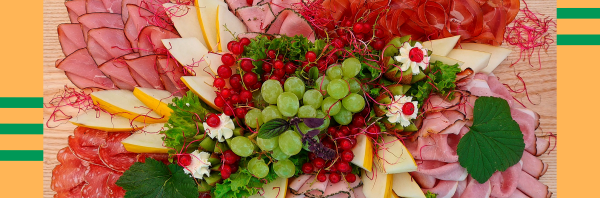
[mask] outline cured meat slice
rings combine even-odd
[[[225,0],[225,1],[228,5],[231,10],[236,11],[237,11],[238,8],[250,6],[252,6],[248,4],[246,0]]]
[[[172,93],[177,96],[181,96],[189,90],[186,85],[180,80],[182,76],[184,76],[183,70],[181,66],[179,66],[176,60],[165,57],[158,57],[157,61],[161,75],[161,78],[166,90]]]
[[[100,130],[83,127],[77,127],[74,131],[74,135],[78,138],[81,146],[96,147],[97,147],[105,143],[108,136],[108,132]]]
[[[426,160],[416,160],[418,167],[418,172],[423,173],[421,174],[429,175],[441,180],[457,181],[461,181],[467,178],[468,173],[458,162],[452,163],[447,163],[438,161]]]
[[[67,56],[79,49],[86,47],[86,43],[84,39],[84,35],[82,32],[80,24],[59,24],[58,27],[58,36],[59,40],[63,53]]]
[[[92,88],[111,89],[117,89],[117,88],[111,81],[112,86],[110,87],[104,87],[98,83],[91,80],[75,74],[69,72],[65,72],[65,74],[70,81],[77,87],[81,89]]]
[[[492,197],[508,197],[513,194],[517,188],[517,184],[521,173],[521,169],[526,164],[517,163],[506,170],[502,172],[495,172],[489,180],[492,189],[491,194]]]
[[[130,136],[130,133],[110,133],[106,139],[106,143],[100,146],[98,152],[99,157],[106,166],[114,170],[119,172],[123,172],[127,170],[130,166],[134,164],[137,160],[136,158],[137,154],[128,152],[121,143],[121,141]]]
[[[84,176],[86,168],[87,163],[83,161],[76,157],[68,147],[66,147],[58,151],[57,158],[60,164],[55,167],[52,172],[51,189],[55,191],[60,194],[76,194],[76,192],[70,192],[73,190],[77,191],[76,188],[84,183]]]
[[[364,196],[363,187],[361,186],[359,187],[358,187],[353,190],[354,194],[353,194],[352,198],[366,198],[365,194]]]
[[[77,157],[90,163],[100,165],[98,164],[103,164],[98,155],[98,151],[99,145],[103,144],[105,140],[101,137],[105,137],[101,131],[96,130],[83,127],[77,127],[74,132],[74,136],[69,136],[68,140],[68,144],[70,149]]]
[[[82,197],[91,198],[105,198],[110,197],[110,191],[108,187],[108,179],[111,174],[112,170],[106,167],[99,165],[90,165],[85,175],[85,180],[87,184],[83,187],[82,192]]]
[[[311,177],[311,175],[309,175],[303,174],[305,175],[300,175],[299,177],[292,179],[289,185],[289,188],[295,191],[298,191]]]
[[[65,5],[67,9],[68,13],[71,23],[78,23],[78,17],[86,13],[86,0],[74,0],[70,1],[65,1]]]
[[[349,188],[349,187],[348,183],[341,181],[343,182],[332,183],[328,183],[328,184],[323,194],[323,196],[327,197],[338,198],[347,198],[351,197],[351,194],[353,194]]]
[[[157,59],[158,55],[149,55],[133,59],[125,60],[128,66],[129,64],[130,71],[133,70],[147,82],[152,86],[151,88],[164,90],[165,89],[161,80],[160,77],[157,64]],[[134,75],[132,75],[134,79],[137,77]],[[141,82],[136,80],[139,84]]]
[[[535,156],[540,156],[545,153],[546,153],[550,146],[550,142],[549,137],[537,137],[536,142],[536,152]]]
[[[162,42],[162,39],[180,38],[180,36],[166,29],[155,26],[145,26],[141,31],[139,35],[138,42],[138,46],[140,55],[143,56],[155,54],[159,54],[166,55],[168,51]]]
[[[271,0],[270,4],[272,5],[272,12],[276,14],[281,13],[284,9],[289,8],[295,8],[299,7],[297,4],[301,3],[301,0]]]
[[[305,185],[302,186],[298,192],[300,194],[304,194],[317,197],[322,196],[326,189],[327,188],[328,180],[324,182],[317,181],[315,176],[311,176],[311,178],[307,180],[310,181],[314,181],[314,183],[310,183],[310,185],[308,181]]]
[[[524,152],[521,161],[522,159],[523,165],[523,171],[527,173],[533,177],[537,179],[539,179],[540,176],[544,175],[548,168],[548,165],[539,159],[535,156],[527,152]]]
[[[236,10],[237,15],[245,24],[248,29],[248,32],[263,32],[262,26],[265,25],[265,19],[267,15],[273,15],[270,9],[270,8],[269,4],[263,4],[258,6],[244,7],[240,8]]]
[[[64,72],[75,74],[81,78],[75,78],[75,80],[71,79],[74,84],[81,88],[96,87],[106,89],[114,89],[114,84],[98,69],[96,64],[85,47],[74,52],[61,61],[56,67],[59,69],[66,71]],[[82,78],[87,79],[89,81],[82,82]]]
[[[86,13],[100,13],[109,12],[102,1],[103,0],[86,0]]]
[[[521,191],[517,189],[518,190],[514,190],[516,191],[510,196],[507,198],[529,198],[531,197],[527,195],[522,192]]]
[[[165,11],[163,6],[161,6],[165,3],[167,3],[171,1],[169,0],[122,0],[121,3],[121,9],[122,19],[125,23],[128,20],[129,16],[129,11],[127,7],[127,5],[135,5],[154,13],[164,13]],[[165,13],[164,17],[163,15],[159,16],[161,18],[166,21],[168,18]]]
[[[131,75],[140,87],[147,88],[153,88],[154,90],[154,86],[143,78],[143,77],[134,70],[130,68],[130,71]]]
[[[510,103],[508,104],[512,106],[513,100],[513,98],[509,91],[504,84],[499,81],[497,77],[492,74],[490,74],[487,81],[489,86],[495,97],[499,97],[504,99]]]
[[[447,134],[433,134],[428,137],[420,137],[415,141],[405,141],[407,149],[413,155],[414,159],[425,160],[433,160],[451,163],[458,161],[458,156],[454,147],[454,149],[449,145],[448,141],[449,139]]]
[[[266,34],[284,34],[288,36],[292,37],[296,35],[302,35],[308,38],[309,40],[314,41],[316,35],[315,34],[311,26],[307,23],[305,19],[303,18],[297,13],[291,10],[283,10],[276,18],[266,29]],[[272,9],[274,9],[276,6],[272,6]],[[269,21],[267,18],[265,21]]]
[[[156,17],[156,15],[152,12],[139,6],[132,4],[126,5],[129,15],[125,23],[124,31],[127,38],[131,43],[134,49],[134,51],[138,52],[138,43],[140,39],[139,36],[143,29],[148,26],[156,26],[163,27],[169,31],[175,31],[174,27],[160,18]]]
[[[435,185],[437,181],[437,180],[435,177],[424,174],[417,172],[410,172],[410,174],[413,178],[419,185],[422,188],[433,188]]]
[[[461,195],[461,197],[470,198],[479,198],[490,197],[491,193],[491,186],[489,181],[488,181],[483,184],[481,184],[474,179],[469,176],[468,180],[468,183],[464,191]]]
[[[168,161],[169,154],[164,154],[146,153],[141,153],[136,156],[136,161],[139,162],[145,163],[145,162],[149,157],[158,161],[161,161],[166,164],[170,163]]]
[[[122,56],[128,54],[133,53],[131,46],[124,33],[123,30],[111,28],[99,28],[97,29],[93,29],[88,32],[88,38],[87,42],[88,50],[98,66],[114,58]]]
[[[531,197],[541,198],[550,197],[551,197],[552,193],[548,191],[548,186],[545,185],[530,175],[524,172],[523,171],[520,175],[517,188],[522,192],[527,195]]]
[[[428,189],[421,188],[423,189],[421,190],[425,193],[429,192],[437,194],[437,197],[444,198],[448,198],[452,197],[455,193],[457,189],[459,181],[439,181],[435,187]]]
[[[55,194],[54,198],[81,198],[82,196],[82,188],[87,184],[83,183],[78,186],[68,191],[65,191],[57,192],[57,194]]]
[[[525,150],[530,148],[535,151],[536,145],[536,141],[535,130],[539,125],[539,116],[534,112],[530,110],[518,108],[512,108],[511,111],[511,115],[514,120],[518,123],[520,129],[523,134],[523,136],[525,143]]]
[[[133,90],[133,87],[138,86],[138,85],[129,72],[129,67],[125,61],[125,59],[129,59],[136,58],[139,56],[136,52],[132,54],[130,54],[117,58],[113,59],[99,66],[99,69],[110,78],[114,83],[116,79],[122,82],[130,88],[129,90]],[[119,88],[124,89],[128,89],[123,87],[117,83],[115,83]]]
[[[116,87],[117,86],[119,89],[130,90],[130,91],[134,90],[135,86],[127,83],[127,82],[121,80],[116,78],[112,79],[112,80]]]
[[[460,198],[462,194],[466,188],[468,183],[467,180],[462,180],[464,181],[459,181],[457,187],[456,191],[452,197],[453,198]]]
[[[81,29],[83,30],[85,38],[87,39],[88,34],[87,34],[90,29],[104,28],[123,29],[125,25],[121,19],[121,14],[109,13],[88,13],[90,14],[85,14],[79,17],[78,20],[82,25]]]
[[[117,180],[122,176],[122,173],[111,171],[107,179],[107,187],[109,191],[110,198],[123,198],[125,195],[126,191],[121,187],[116,185]]]

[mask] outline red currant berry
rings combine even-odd
[[[308,51],[305,56],[307,61],[310,62],[315,62],[317,57],[316,53],[311,51]]]
[[[308,156],[310,161],[312,161],[317,158],[316,154],[311,152],[308,154]]]
[[[317,66],[320,71],[325,71],[327,68],[327,61],[325,59],[321,59],[317,61]]]
[[[328,148],[335,150],[335,146],[333,142],[332,142],[326,141],[328,142],[322,142],[323,145]]]
[[[232,102],[230,103],[236,104],[240,103],[241,100],[239,95],[237,93],[236,95],[232,95],[230,101]]]
[[[362,23],[358,22],[354,24],[353,27],[353,32],[357,34],[362,33],[364,30],[364,25]]]
[[[237,90],[241,89],[242,88],[241,79],[242,81],[240,74],[235,74],[231,76],[229,80],[230,82],[231,87]]]
[[[335,47],[339,49],[345,47],[345,42],[340,38],[334,38],[332,41],[332,42],[334,46]]]
[[[337,167],[338,171],[345,173],[348,173],[352,171],[351,166],[347,163],[349,162],[339,162],[338,164],[337,162]]]
[[[277,56],[277,60],[283,60],[284,58],[282,54],[280,54]]]
[[[231,169],[230,165],[226,164],[224,164],[220,167],[221,171],[220,169],[222,179],[226,179],[229,178],[232,173],[232,169]]]
[[[220,95],[222,97],[226,99],[228,99],[232,94],[231,90],[227,88],[225,88],[221,90]]]
[[[325,160],[321,158],[317,158],[311,162],[313,163],[313,164],[315,168],[320,169],[324,167],[325,165]]]
[[[362,111],[358,113],[359,116],[364,117],[368,116],[370,113],[370,109],[366,107],[362,110]]]
[[[341,179],[341,175],[338,173],[334,172],[330,174],[329,177],[329,181],[332,183],[338,183]]]
[[[353,152],[349,150],[346,150],[341,153],[341,159],[346,162],[349,162],[353,160],[354,156]]]
[[[234,43],[233,45],[232,43],[232,48],[231,52],[236,55],[240,55],[243,54],[244,49],[244,45],[243,47],[240,43]]]
[[[242,158],[236,154],[232,151],[230,150],[226,150],[228,151],[224,151],[222,157],[224,163],[227,164],[234,164],[240,160]]]
[[[232,51],[232,48],[233,44],[238,43],[237,41],[230,41],[227,45],[227,49],[230,51]]]
[[[363,26],[363,32],[361,33],[368,33],[372,31],[372,25],[368,23],[364,23]]]
[[[232,75],[232,69],[228,66],[223,65],[219,66],[219,67],[217,71],[218,76],[219,74],[219,77],[227,79],[228,78]]]
[[[239,165],[237,164],[232,164],[231,166],[230,164],[231,172],[232,173],[236,173],[238,171],[239,167]]]
[[[352,183],[356,181],[357,178],[355,177],[357,176],[352,173],[349,173],[345,175],[345,179],[348,183]]]
[[[251,60],[249,59],[242,59],[240,65],[241,69],[246,72],[252,72],[253,68],[254,70],[254,65],[253,65]]]
[[[232,54],[228,53],[221,56],[221,60],[223,64],[227,66],[231,66],[235,64],[236,59],[235,58]]]
[[[352,125],[355,127],[364,127],[365,125],[365,119],[364,117],[357,114],[356,113],[353,117],[352,121]]]
[[[365,39],[365,35],[361,33],[357,34],[355,34],[356,39],[360,40],[364,40]]]
[[[376,50],[383,50],[385,47],[385,42],[383,40],[379,39],[378,39],[373,42],[372,43],[372,47]]]
[[[375,124],[371,125],[371,126],[367,128],[367,135],[372,138],[376,138],[379,134],[381,131],[380,127],[376,124]]]
[[[279,77],[278,77],[274,75],[272,76],[270,76],[269,79],[274,80],[275,80],[279,81]]]
[[[272,59],[274,59],[278,56],[277,55],[275,50],[268,50],[267,52],[267,56]]]
[[[235,112],[236,117],[241,119],[245,118],[245,116],[247,112],[245,108],[237,108],[236,107]]]
[[[357,127],[355,127],[351,129],[351,134],[349,135],[355,135],[361,133],[362,129]]]
[[[279,70],[283,69],[284,65],[283,61],[279,60],[277,60],[273,63],[273,67],[278,70]]]
[[[339,131],[341,132],[341,135],[346,136],[350,134],[350,128],[347,126],[342,126]]]
[[[424,55],[423,50],[416,47],[414,48],[412,48],[409,52],[409,59],[414,62],[419,62],[423,61],[424,57]]]
[[[334,172],[338,171],[337,168],[337,164],[333,164],[332,160],[331,162],[330,160],[326,165],[325,167],[329,169],[330,172]]]
[[[250,44],[251,42],[249,38],[241,38],[239,42],[241,46],[246,46]],[[248,4],[251,5],[252,5],[252,3]],[[246,0],[249,1],[251,0]]]
[[[222,78],[215,78],[214,83],[213,81],[213,86],[216,88],[220,89],[224,88],[224,87],[226,84],[225,80]]]
[[[247,86],[251,86],[257,83],[258,82],[258,78],[257,74],[252,72],[247,72],[249,73],[244,74],[243,79],[245,85]]]
[[[308,162],[306,164],[305,162],[302,166],[302,170],[305,174],[309,174],[312,173],[314,168],[312,164]]]
[[[383,38],[385,35],[384,36],[385,32],[384,31],[378,28],[375,30],[375,36],[379,38]]]
[[[178,158],[179,164],[184,167],[187,166],[189,166],[191,164],[192,160],[191,156],[188,154],[181,154],[183,155],[179,155]]]
[[[285,64],[285,72],[288,74],[293,74],[296,70],[296,68],[293,63],[289,62]]]
[[[334,127],[329,127],[327,131],[328,133],[328,134],[332,135],[336,133],[337,131],[338,130]]]
[[[209,194],[211,193],[200,193],[199,197],[197,198],[211,198],[213,197]]]
[[[267,73],[270,73],[272,69],[272,65],[267,63],[264,63],[262,67],[263,71],[265,71],[265,75]]]
[[[247,102],[251,100],[252,98],[252,92],[251,92],[247,90],[242,90],[240,94],[240,98],[242,102]]]
[[[348,21],[346,21],[342,24],[346,27],[351,27],[352,25],[352,21],[346,20]]]
[[[214,114],[210,114],[206,119],[207,124],[211,127],[215,127],[219,126],[220,122],[220,119],[218,115]]]
[[[216,97],[214,101],[214,102],[216,106],[221,108],[225,106],[225,100],[221,97]]]
[[[275,70],[273,73],[274,75],[281,79],[283,79],[283,78],[285,75],[285,71],[282,69],[278,69],[280,70]]]
[[[402,107],[402,113],[406,115],[412,115],[414,113],[415,109],[415,107],[413,103],[412,102],[409,102],[405,103]]]
[[[348,150],[352,149],[353,146],[349,139],[342,139],[338,142],[339,144],[341,149],[344,150]]]
[[[228,116],[233,116],[234,114],[234,112],[231,106],[226,106],[224,109],[224,113]]]
[[[323,182],[327,181],[327,176],[322,172],[317,175],[317,179],[319,182]]]
[[[262,85],[262,83],[261,82],[257,82],[256,84],[252,86],[252,89],[257,90],[255,89],[260,89]]]

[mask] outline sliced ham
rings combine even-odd
[[[461,181],[467,178],[468,173],[458,162],[452,163],[447,163],[438,161],[424,160],[416,160],[418,166],[418,170],[417,172],[434,177],[441,180],[457,181]]]
[[[439,181],[435,187],[428,189],[422,188],[422,192],[427,193],[428,191],[432,193],[437,194],[436,198],[451,198],[455,193],[457,189],[459,181]]]
[[[128,152],[120,142],[131,135],[128,133],[110,133],[107,138],[105,143],[99,147],[98,154],[103,163],[108,167],[113,170],[120,172],[124,172],[132,165],[137,161],[136,158],[137,154]]]
[[[545,185],[530,175],[525,172],[522,172],[519,179],[517,188],[522,192],[530,197],[541,198],[551,197],[552,193],[548,191],[548,186]]]
[[[105,6],[103,2],[103,0],[86,0],[86,12],[89,13],[98,13],[109,12],[107,8]]]
[[[225,0],[225,1],[228,5],[231,10],[235,11],[239,8],[243,7],[252,6],[248,4],[246,0]]]
[[[456,191],[452,197],[453,198],[460,198],[462,194],[466,188],[468,183],[467,180],[462,180],[464,181],[459,181],[457,187]]]
[[[422,188],[433,188],[435,185],[437,181],[437,180],[435,177],[417,172],[410,172],[410,174],[413,178],[419,185]]]
[[[125,61],[125,59],[130,59],[137,58],[137,53],[132,53],[134,54],[129,54],[124,56],[113,59],[99,66],[99,69],[110,78],[113,82],[118,81],[123,83],[126,85],[120,85],[119,83],[115,83],[118,87],[122,89],[133,90],[133,87],[139,86],[135,80],[131,75],[129,71],[129,67]]]
[[[160,89],[164,90],[165,89],[161,80],[160,77],[157,64],[157,59],[158,55],[150,55],[148,56],[143,56],[138,58],[125,60],[128,66],[129,64],[130,71],[132,70],[141,77],[147,82],[155,89]],[[138,76],[132,75],[134,79]],[[144,82],[139,85],[143,87]],[[136,78],[136,82],[141,83]]]
[[[81,89],[91,88],[110,89],[118,89],[111,80],[111,87],[105,87],[94,81],[70,72],[65,72],[66,77],[77,87]]]
[[[165,55],[169,52],[168,51],[162,42],[162,39],[180,38],[180,36],[166,29],[161,28],[156,26],[148,26],[143,28],[139,35],[138,44],[139,52],[141,56],[156,54],[160,54]]]
[[[290,180],[289,188],[295,191],[298,191],[308,180],[312,178],[311,175],[301,175],[298,177]]]
[[[157,62],[162,81],[165,86],[165,89],[170,92],[177,96],[183,96],[188,90],[187,86],[181,81],[181,77],[184,76],[183,70],[181,66],[179,66],[176,60],[165,57],[158,57]]]
[[[316,36],[312,28],[304,18],[297,13],[291,10],[283,10],[276,18],[266,30],[266,33],[271,34],[279,34],[286,35],[292,37],[296,35],[302,35],[308,38],[309,40],[314,41]],[[275,5],[271,7],[276,7]]]
[[[87,40],[87,34],[90,29],[104,28],[123,29],[125,25],[121,19],[121,14],[109,13],[88,13],[90,14],[85,14],[79,17],[78,20],[82,26],[80,30],[82,29]]]
[[[68,13],[71,23],[78,23],[78,17],[86,13],[86,0],[74,0],[70,1],[65,1],[65,5],[67,9]]]
[[[468,91],[472,94],[476,95],[477,96],[494,96],[494,94],[491,90],[486,80],[475,78],[461,89],[467,90]]]
[[[55,167],[52,172],[51,188],[58,193],[64,192],[68,192],[83,184],[86,167],[87,163],[81,160],[74,155],[68,147],[67,147],[60,150],[57,155],[57,158],[60,164]]]
[[[88,32],[88,38],[87,42],[88,50],[90,54],[98,66],[114,58],[122,56],[128,54],[133,53],[132,48],[123,31],[123,30],[111,28],[100,28],[96,29],[93,29]]]
[[[272,9],[273,13],[277,14],[282,12],[284,9],[289,8],[297,8],[300,6],[296,5],[302,2],[301,0],[271,0],[270,2]]]
[[[163,4],[166,3],[170,2],[170,0],[122,0],[121,3],[121,9],[122,19],[125,23],[128,20],[129,16],[129,11],[127,7],[127,5],[135,5],[147,10],[153,13],[164,13],[164,9]],[[158,16],[163,19],[167,19],[166,14],[163,16]]]
[[[365,194],[364,196],[363,187],[361,186],[359,187],[358,187],[353,190],[354,194],[353,194],[352,198],[366,198]]]
[[[165,21],[161,18],[157,18],[154,13],[142,7],[132,4],[126,6],[129,15],[125,23],[124,31],[127,38],[130,42],[136,52],[138,52],[138,43],[141,38],[139,37],[143,29],[148,26],[156,26],[163,27],[169,31],[175,31],[174,27]]]
[[[545,153],[549,149],[550,145],[550,143],[549,136],[545,137],[537,137],[536,142],[536,156],[540,156]]]
[[[70,73],[76,75],[71,79],[74,84],[79,87],[82,88],[94,87],[106,89],[113,89],[114,85],[109,78],[104,75],[97,67],[95,62],[88,52],[88,51],[85,47],[74,52],[68,56],[62,61],[57,65],[57,68],[63,70],[67,73]],[[85,78],[88,81],[84,81]],[[75,78],[80,77],[82,78]]]
[[[506,170],[502,172],[497,172],[493,174],[489,180],[492,189],[491,194],[492,197],[508,197],[515,193],[522,168],[526,164],[517,163]]]
[[[298,194],[304,194],[312,196],[322,196],[326,189],[328,184],[328,180],[324,182],[317,181],[315,176],[312,176],[305,185],[302,186],[298,192],[300,193]]]
[[[523,161],[523,171],[527,173],[533,177],[537,179],[539,179],[540,176],[544,175],[548,168],[548,165],[539,159],[535,156],[527,152],[524,152],[521,160]]]
[[[154,89],[154,86],[150,83],[143,78],[145,77],[143,77],[134,70],[130,68],[130,70],[129,70],[132,77],[140,87],[146,88],[150,88]]]
[[[67,56],[81,48],[85,48],[86,44],[83,33],[81,28],[82,28],[80,24],[59,24],[58,27],[58,37],[63,53]]]
[[[531,197],[525,194],[519,190],[517,190],[519,189],[515,190],[515,192],[510,196],[507,198],[531,198]]]
[[[491,186],[489,182],[490,181],[483,183],[485,184],[481,184],[474,179],[469,176],[468,180],[468,183],[464,191],[461,195],[461,198],[489,198],[491,194]]]
[[[323,196],[328,197],[343,198],[347,198],[351,197],[351,194],[353,194],[349,188],[349,184],[343,181],[341,181],[336,183],[328,183],[328,184],[323,194]]]
[[[270,8],[269,4],[263,4],[257,6],[243,7],[236,10],[237,15],[245,24],[248,29],[248,32],[262,32],[263,30],[262,28],[265,23],[265,18],[269,15],[273,15],[270,9]],[[235,0],[230,0],[233,1]]]
[[[499,81],[497,77],[492,74],[488,77],[487,81],[489,86],[491,90],[494,94],[492,94],[496,97],[499,97],[504,99],[510,103],[508,104],[512,106],[513,100],[513,98],[509,91],[504,84]]]
[[[513,108],[511,111],[511,115],[514,120],[519,124],[520,129],[523,134],[525,143],[525,150],[530,148],[535,151],[536,146],[536,142],[535,131],[539,124],[539,115],[532,111],[527,109],[517,108]]]
[[[423,160],[433,160],[450,163],[458,161],[458,156],[455,148],[451,147],[448,142],[448,134],[433,134],[427,137],[420,137],[415,141],[405,141],[406,146],[410,153],[413,155],[414,159]]]

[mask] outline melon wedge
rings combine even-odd
[[[249,197],[250,198],[282,198],[286,197],[286,195],[288,187],[288,179],[280,178],[278,177],[277,179],[269,183],[263,185],[262,190],[258,190],[260,194],[256,194]]]
[[[148,124],[153,123],[164,123],[169,119],[164,116],[162,116],[151,110],[151,109],[138,99],[137,99],[131,91],[125,90],[105,90],[91,93],[90,95],[94,103],[98,105],[103,109],[112,114],[118,115],[129,119]]]
[[[217,95],[216,94],[215,89],[211,86],[213,82],[213,78],[210,76],[183,76],[181,79],[184,84],[192,91],[197,95],[207,104],[213,108],[219,111],[223,111],[218,107],[214,104],[214,101]]]
[[[210,69],[209,71],[212,71],[213,74],[217,74],[217,71],[218,67],[222,65],[221,56],[220,54],[210,53],[206,55],[204,59],[205,63]],[[232,69],[235,75],[235,67],[232,67]],[[203,73],[206,74],[206,72]]]
[[[443,63],[450,65],[459,64],[459,66],[461,66],[465,63],[464,62],[444,56],[436,55],[435,54],[430,56],[430,62],[432,63],[437,61],[441,61]]]
[[[218,33],[216,30],[217,26],[216,22],[217,14],[217,10],[219,6],[227,7],[228,6],[224,1],[216,0],[196,0],[195,3],[197,11],[197,17],[203,32],[204,39],[206,42],[206,47],[211,51],[217,51],[218,37],[217,38]]]
[[[392,186],[393,192],[397,195],[401,197],[420,198],[425,198],[425,195],[418,184],[416,182],[410,175],[409,173],[399,173],[393,175],[393,184]]]
[[[136,132],[121,142],[127,151],[135,153],[167,153],[169,149],[163,145],[163,140],[164,134],[160,134],[159,132],[166,129],[162,123],[155,124],[149,125],[141,130]]]
[[[116,115],[112,116],[106,112],[100,111],[87,111],[69,120],[73,125],[79,126],[111,132],[126,132],[138,130],[146,126],[145,124],[140,122],[134,121],[133,122],[126,118]]]
[[[351,163],[356,165],[362,168],[367,171],[371,172],[372,171],[373,159],[373,146],[371,140],[365,135],[361,134],[356,137],[357,141],[356,145],[352,150],[355,156],[351,162]]]
[[[464,62],[464,64],[460,66],[462,70],[469,68],[473,69],[474,72],[477,73],[481,71],[485,68],[486,68],[488,64],[490,61],[491,55],[490,53],[472,50],[458,49],[454,49],[446,56],[449,58],[455,59]]]
[[[481,72],[486,73],[490,73],[508,57],[512,51],[512,50],[500,47],[498,47],[490,45],[474,43],[461,43],[461,47],[462,49],[479,51],[484,52],[490,53],[492,55],[488,64]]]
[[[206,47],[206,42],[204,36],[199,20],[197,12],[197,9],[193,6],[180,5],[171,3],[166,3],[162,5],[167,9],[169,9],[168,15],[173,22],[173,24],[182,38],[196,38]]]
[[[363,183],[363,192],[366,198],[388,198],[392,196],[392,187],[393,175],[389,175],[379,171],[380,168],[375,167],[373,172],[367,172],[366,170],[362,170],[361,179]]]
[[[229,52],[226,46],[229,42],[235,40],[238,34],[242,34],[247,32],[247,28],[244,23],[237,18],[234,14],[227,9],[227,6],[219,6],[217,9],[217,13],[216,24],[218,43],[217,47],[219,51],[225,52]]]
[[[386,135],[382,138],[381,147],[378,151],[378,156],[384,159],[383,160],[379,159],[378,161],[384,166],[382,172],[388,174],[394,174],[399,173],[417,171],[417,166],[412,155],[410,153],[399,139],[393,136]]]
[[[133,94],[141,101],[147,106],[154,110],[157,113],[164,116],[169,117],[173,111],[167,104],[171,104],[174,97],[170,92],[163,90],[154,89],[148,88],[135,87]]]
[[[206,61],[206,58],[210,51],[196,38],[191,37],[187,38],[163,39],[162,42],[165,47],[166,46],[172,56],[180,63],[185,66],[190,66],[184,68],[188,69],[188,72],[191,67],[193,71],[189,71],[195,73],[196,75],[201,74],[206,74],[205,70],[206,71],[212,71],[206,68],[208,65]]]
[[[431,50],[433,54],[441,56],[447,56],[450,51],[454,48],[460,38],[460,34],[456,36],[439,39],[428,41],[423,42],[422,44],[424,48]]]

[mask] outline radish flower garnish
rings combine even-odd
[[[416,119],[418,111],[414,108],[418,105],[418,101],[412,101],[412,96],[402,96],[398,95],[394,96],[394,100],[388,108],[388,112],[386,114],[390,123],[400,123],[404,127],[410,125],[410,120]]]
[[[427,50],[423,48],[423,47],[420,43],[416,43],[414,47],[411,47],[409,43],[405,42],[399,50],[400,55],[393,58],[397,61],[403,64],[400,67],[401,71],[406,71],[410,68],[412,68],[412,75],[416,75],[420,73],[420,69],[424,70],[429,64],[430,58],[428,55]]]
[[[213,139],[217,138],[218,142],[223,142],[227,139],[231,138],[233,135],[233,130],[235,129],[235,125],[230,117],[222,113],[219,117],[220,121],[218,126],[212,127],[206,122],[203,123],[204,128],[206,133]]]
[[[189,165],[184,168],[184,172],[194,177],[194,178],[203,179],[204,175],[210,177],[210,172],[209,167],[210,169],[211,164],[208,160],[210,156],[210,153],[206,152],[200,152],[197,150],[190,154],[191,156],[191,162]]]

